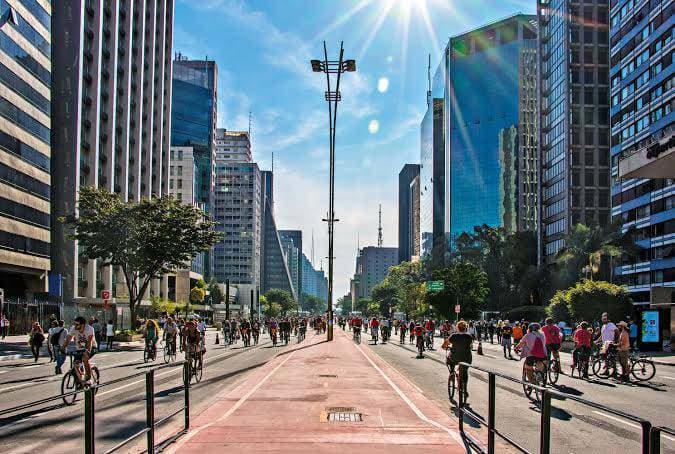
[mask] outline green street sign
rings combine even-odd
[[[437,292],[445,290],[444,289],[444,282],[442,281],[426,281],[427,291],[433,292]]]

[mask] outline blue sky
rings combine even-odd
[[[382,203],[385,246],[397,246],[397,217],[398,173],[405,162],[419,162],[419,125],[426,107],[427,60],[430,53],[433,73],[449,37],[518,12],[534,13],[536,0],[177,0],[175,7],[173,50],[195,59],[207,58],[218,63],[218,126],[234,130],[248,128],[249,111],[252,115],[253,156],[263,169],[270,169],[274,155],[276,217],[279,228],[302,228],[304,251],[311,260],[311,236],[314,231],[316,266],[327,254],[327,229],[321,218],[326,215],[328,198],[328,112],[324,99],[325,75],[311,73],[309,59],[323,56],[322,40],[328,41],[329,58],[338,56],[340,40],[344,41],[345,57],[357,59],[357,73],[346,73],[340,86],[343,98],[338,111],[336,149],[336,216],[340,219],[335,232],[335,298],[348,292],[359,236],[361,246],[376,245],[378,205]]]

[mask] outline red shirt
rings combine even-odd
[[[359,327],[361,327],[362,321],[361,323],[361,319],[357,319],[359,318],[352,320],[352,326]]]
[[[425,329],[428,331],[434,331],[435,329],[435,325],[433,321],[429,320],[428,320],[425,325]]]
[[[592,335],[587,330],[579,328],[574,334],[574,339],[578,346],[586,346],[590,348],[591,346]]]
[[[379,327],[379,321],[377,319],[373,319],[373,321],[372,319],[369,326],[372,328],[376,328]]]
[[[547,345],[552,344],[561,344],[561,336],[560,329],[554,324],[549,325],[545,325],[542,329],[543,334],[544,333]]]
[[[415,335],[418,336],[422,336],[424,331],[422,327],[423,326],[417,325],[414,330],[415,330]]]

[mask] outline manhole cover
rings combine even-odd
[[[361,413],[357,413],[351,412],[352,413],[344,412],[332,412],[328,414],[328,421],[339,422],[362,422],[362,417]]]
[[[321,378],[337,378],[337,375],[333,374],[321,374],[317,376]]]

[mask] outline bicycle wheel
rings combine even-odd
[[[597,357],[594,357],[592,361],[591,368],[592,374],[599,377],[602,367],[603,362],[601,358]]]
[[[617,377],[617,367],[616,360],[613,358],[608,358],[606,362],[607,368],[607,372],[606,370],[605,376],[615,378]]]
[[[548,372],[549,383],[553,384],[557,383],[559,376],[559,365],[558,361],[554,360],[550,360],[552,361],[549,363]]]
[[[655,366],[653,362],[649,360],[643,359],[639,359],[633,363],[631,370],[632,375],[639,381],[647,381],[651,379],[655,374]]]
[[[523,389],[525,394],[529,399],[531,395],[533,388],[529,385],[525,383],[523,385]],[[522,380],[523,382],[527,382],[529,383],[528,377],[526,371],[523,371],[522,376]]]
[[[149,360],[149,353],[147,347],[144,350],[144,354],[143,359],[144,363],[147,363]]]
[[[71,370],[66,373],[63,377],[61,387],[61,391],[62,395],[77,390],[78,388],[77,380],[73,371]],[[77,394],[70,395],[61,397],[66,405],[73,405],[76,399]]]
[[[449,398],[452,402],[453,401],[455,393],[456,387],[455,378],[455,374],[451,372],[450,373],[448,377],[448,392]]]
[[[201,352],[198,357],[195,357],[193,364],[193,374],[197,383],[201,382],[203,370],[202,364],[202,357]]]
[[[544,372],[540,371],[536,371],[535,374],[535,384],[539,386],[545,386],[545,379]],[[536,402],[541,402],[541,397],[542,391],[538,388],[534,388]]]
[[[171,359],[171,356],[168,345],[164,347],[163,358],[165,363],[167,364],[169,363]]]

